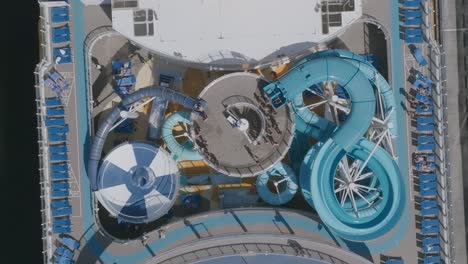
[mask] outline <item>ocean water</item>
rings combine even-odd
[[[3,7],[2,18],[6,20],[2,22],[2,55],[0,85],[0,165],[1,187],[3,209],[0,214],[2,221],[2,254],[0,262],[5,263],[26,263],[31,264],[42,263],[41,219],[40,210],[40,192],[37,154],[38,154],[34,81],[33,71],[38,60],[38,28],[37,28],[39,12],[36,0],[28,0],[26,1],[10,1]]]

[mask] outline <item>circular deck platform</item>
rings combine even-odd
[[[288,106],[275,111],[266,98],[260,92],[262,87],[269,83],[260,76],[248,73],[234,73],[223,76],[212,82],[201,92],[200,97],[206,101],[205,112],[208,118],[204,120],[198,115],[192,113],[192,121],[191,134],[202,157],[212,168],[227,175],[236,176],[252,176],[257,175],[270,168],[284,157],[292,142],[294,127],[294,122],[292,113]]]

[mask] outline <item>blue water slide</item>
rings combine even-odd
[[[153,87],[142,88],[135,92],[123,98],[121,102],[116,106],[112,110],[105,119],[94,136],[92,145],[88,162],[88,176],[90,180],[91,189],[96,192],[97,188],[98,176],[98,169],[103,147],[108,134],[115,123],[120,117],[120,112],[129,108],[134,103],[148,97],[159,97],[165,99],[165,101],[175,102],[190,110],[194,110],[196,105],[200,103],[200,100],[185,95],[172,89],[167,88],[160,86],[151,86]]]
[[[364,57],[352,52],[345,50],[327,50],[312,54],[295,63],[293,67],[303,64],[308,61],[329,57],[334,57],[343,59],[357,67],[376,88],[382,99],[384,110],[387,114],[391,108],[395,108],[396,104],[393,95],[393,91],[391,87],[385,79],[370,62],[365,59]],[[306,108],[301,93],[292,100],[293,111],[296,113],[296,129],[313,137],[321,141],[335,128],[334,124],[325,119],[318,119],[313,112]],[[390,135],[397,136],[397,131],[396,112],[393,112],[389,118],[389,122],[393,124],[389,129]]]
[[[262,199],[266,202],[272,205],[279,205],[284,204],[288,202],[293,198],[297,191],[298,187],[297,182],[296,175],[291,168],[282,162],[278,162],[273,168],[258,176],[256,182],[256,186],[257,192]],[[276,186],[277,190],[272,192],[269,188],[268,185],[270,178],[275,176],[281,178],[275,182],[285,181],[285,184]]]
[[[184,123],[190,123],[190,112],[175,112],[170,115],[164,122],[162,129],[162,137],[167,147],[170,151],[175,160],[200,160],[202,159],[200,155],[194,148],[194,144],[188,140],[180,144],[176,139],[173,134],[173,127],[179,124],[179,122]]]
[[[302,92],[312,85],[326,81],[334,81],[343,87],[348,94],[351,102],[351,110],[345,122],[338,127],[331,124],[323,118],[309,111],[308,119],[301,118],[303,123],[298,122],[300,126],[308,127],[312,136],[322,141],[311,149],[307,155],[301,170],[300,182],[304,196],[309,203],[314,206],[324,222],[343,238],[362,241],[375,239],[380,237],[394,228],[399,219],[399,213],[404,209],[405,192],[398,166],[386,151],[363,137],[369,126],[374,115],[376,105],[373,84],[380,87],[379,92],[383,95],[385,108],[392,107],[393,101],[389,96],[391,92],[390,88],[385,88],[385,80],[379,78],[377,74],[372,78],[370,64],[358,55],[346,52],[328,51],[308,57],[297,63],[280,79],[267,85],[264,89],[275,107],[279,108],[286,103],[292,101],[297,97],[302,96]],[[373,199],[371,208],[363,208],[363,198],[356,206],[361,210],[350,213],[348,204],[341,205],[335,194],[335,174],[340,160],[346,155],[353,159],[366,160],[373,151],[365,169],[374,172],[375,179],[369,183],[381,192],[381,199]]]

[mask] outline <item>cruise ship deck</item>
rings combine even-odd
[[[181,9],[182,1],[150,0],[116,0],[110,1],[70,0],[66,1],[40,1],[41,62],[36,67],[36,79],[43,223],[43,251],[45,263],[286,263],[465,263],[466,257],[463,214],[455,214],[452,208],[463,201],[463,192],[452,181],[460,177],[452,167],[448,132],[446,64],[438,20],[438,1],[418,0],[394,1],[296,1],[286,6],[278,1],[239,1],[234,4],[212,0],[191,3]]]

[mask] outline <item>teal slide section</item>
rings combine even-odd
[[[273,168],[262,174],[258,176],[256,182],[256,186],[257,192],[262,199],[266,202],[272,205],[279,205],[284,204],[290,201],[294,196],[298,188],[296,176],[292,169],[288,166],[282,162],[278,162]],[[276,182],[285,181],[284,188],[280,189],[276,192],[271,192],[267,184],[269,179],[274,176],[278,176],[282,178]],[[281,184],[276,187],[280,188]]]
[[[371,84],[375,87],[382,98],[384,112],[388,113],[391,109],[396,107],[392,89],[383,76],[363,57],[350,51],[342,50],[326,50],[308,56],[297,63],[293,66],[300,65],[310,60],[328,57],[333,57],[340,58],[358,67],[362,74],[364,74]],[[330,134],[335,128],[335,124],[325,119],[319,117],[306,108],[301,93],[292,100],[292,108],[296,116],[296,130],[322,141],[326,140]],[[394,125],[388,130],[392,136],[397,136],[397,131],[396,112],[392,112],[389,121]]]
[[[190,112],[175,112],[170,115],[164,122],[162,129],[162,138],[170,151],[175,160],[200,160],[202,159],[200,155],[194,148],[194,144],[188,140],[181,144],[175,138],[173,134],[173,127],[177,125],[179,122],[184,123],[190,123]]]
[[[376,144],[362,137],[370,125],[375,112],[376,100],[374,93],[374,84],[382,96],[384,107],[388,109],[395,106],[393,95],[391,89],[383,78],[362,56],[346,51],[330,50],[313,54],[298,62],[280,79],[267,85],[264,89],[275,107],[279,108],[288,102],[298,103],[298,96],[302,101],[302,92],[313,85],[327,81],[333,81],[341,85],[348,93],[351,104],[351,110],[345,122],[338,127],[334,124],[308,110],[307,116],[302,112],[296,111],[296,128],[305,133],[316,138],[321,142],[310,149],[301,168],[300,178],[301,188],[305,198],[317,211],[324,223],[345,239],[363,241],[379,238],[394,228],[400,218],[399,214],[405,207],[405,194],[401,175],[398,166],[389,154],[380,147],[376,148],[367,165],[366,170],[371,170],[379,182],[371,182],[375,188],[380,189],[382,199],[366,197],[373,202],[372,208],[359,210],[358,214],[348,212],[347,205],[341,206],[335,195],[334,179],[339,161],[346,155],[353,159],[366,160]],[[397,133],[395,128],[392,132]]]

